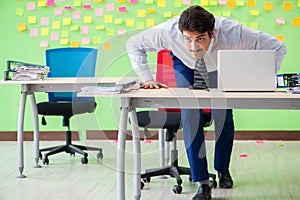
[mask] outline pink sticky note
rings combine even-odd
[[[120,6],[118,9],[119,12],[126,12],[126,6]]]
[[[149,144],[152,143],[151,140],[145,139],[144,142],[145,144]]]
[[[221,5],[226,5],[227,3],[227,1],[225,0],[220,0],[217,2]]]
[[[118,143],[118,140],[116,139],[112,141],[115,143]]]
[[[91,9],[91,5],[89,4],[84,4],[83,7],[85,9]]]
[[[47,48],[48,46],[48,41],[40,41],[40,47]]]
[[[69,6],[68,5],[64,6],[64,9],[67,10],[71,10],[72,8],[72,6]]]
[[[248,158],[248,154],[240,154],[240,158]]]
[[[35,2],[30,2],[28,3],[27,4],[27,8],[29,11],[34,10],[35,10]]]
[[[47,6],[55,6],[55,4],[54,0],[47,0]]]
[[[63,9],[61,8],[55,8],[54,11],[54,15],[57,16],[62,16],[62,13]]]
[[[51,35],[51,41],[58,41],[59,39],[59,33],[57,32],[52,32]]]
[[[37,37],[38,35],[38,29],[36,28],[31,28],[30,31],[30,36],[33,37]]]
[[[183,0],[183,4],[186,5],[190,5],[191,4],[191,0]]]
[[[114,3],[109,3],[111,4],[106,4],[106,10],[109,12],[113,12],[114,10]]]
[[[126,35],[126,30],[118,30],[117,34],[120,35]]]
[[[285,22],[284,18],[276,18],[276,23],[279,24],[285,24]]]
[[[256,144],[262,144],[265,143],[261,140],[256,140]]]
[[[89,31],[88,26],[80,26],[80,34],[88,34]]]
[[[130,4],[137,4],[138,2],[138,0],[130,0]]]
[[[73,12],[73,18],[76,19],[80,19],[81,17],[81,11],[76,10],[76,11]]]
[[[103,8],[98,8],[96,9],[95,10],[95,16],[103,16]]]
[[[49,23],[49,17],[42,17],[41,20],[41,25],[48,25]]]
[[[90,38],[82,38],[81,41],[82,44],[90,44]]]

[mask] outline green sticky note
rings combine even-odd
[[[222,16],[226,17],[230,17],[231,16],[231,12],[229,11],[223,11]]]
[[[114,29],[112,28],[107,28],[106,31],[106,36],[113,36],[114,34]]]
[[[172,13],[170,11],[166,11],[165,13],[164,11],[164,17],[167,18],[172,17]]]
[[[61,33],[61,37],[64,38],[69,38],[69,30],[62,30]]]
[[[256,22],[250,22],[249,25],[249,27],[253,29],[258,30],[258,23]]]
[[[154,0],[146,0],[145,3],[148,4],[153,4],[154,2]]]
[[[24,10],[23,8],[17,8],[16,11],[16,15],[19,16],[23,16]]]
[[[174,7],[182,7],[182,0],[174,0]]]
[[[137,29],[144,29],[145,25],[145,23],[143,22],[137,22]]]

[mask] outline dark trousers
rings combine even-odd
[[[191,170],[192,178],[193,182],[196,182],[209,179],[209,174],[207,168],[206,150],[204,133],[202,123],[202,109],[182,109],[182,123],[184,135],[184,140],[187,154]],[[234,126],[232,110],[230,109],[212,109],[212,116],[214,121],[215,131],[215,146],[214,165],[214,169],[222,173],[228,171],[232,149],[233,142],[234,136]],[[193,84],[194,80],[194,70],[189,68],[182,63],[177,57],[173,56],[173,60],[177,87],[186,88]]]

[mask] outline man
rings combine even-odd
[[[172,51],[177,87],[182,87],[199,86],[203,89],[216,86],[217,54],[218,50],[226,49],[265,50],[276,50],[277,73],[279,71],[282,60],[287,50],[284,43],[272,36],[257,30],[253,30],[244,26],[229,18],[215,17],[210,13],[200,6],[191,6],[183,12],[180,16],[174,17],[165,22],[138,34],[129,39],[127,43],[127,50],[133,68],[145,83],[141,87],[148,89],[166,87],[166,85],[155,82],[149,69],[146,53],[151,51],[156,52],[164,49],[168,49]],[[202,110],[190,109],[182,109],[182,122],[186,149],[189,162],[191,168],[192,180],[199,183],[199,188],[192,200],[211,199],[211,189],[207,167],[206,153],[202,122]],[[219,188],[232,188],[233,182],[229,170],[230,159],[231,155],[234,136],[234,126],[232,110],[213,109],[212,111],[215,127],[215,136],[216,140],[215,149],[214,168],[218,171],[219,183]]]

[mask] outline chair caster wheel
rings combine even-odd
[[[143,181],[141,181],[141,189],[143,189],[145,185]]]
[[[70,155],[70,156],[75,157],[75,152],[71,152]]]
[[[100,153],[97,153],[97,159],[103,159],[103,155],[102,152],[98,152]]]
[[[175,194],[180,194],[182,191],[182,187],[179,185],[174,185],[172,189]]]
[[[151,177],[149,177],[141,179],[144,181],[142,182],[149,183],[150,183],[151,179]]]
[[[48,165],[49,164],[49,160],[48,157],[45,157],[42,162],[44,166],[45,164]]]
[[[39,152],[39,159],[42,160],[42,156],[43,157],[41,152]]]
[[[88,162],[88,158],[87,157],[83,157],[82,159],[81,157],[81,163],[83,164],[87,164]]]

